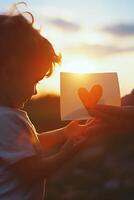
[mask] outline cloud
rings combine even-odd
[[[101,29],[101,31],[112,34],[116,36],[123,36],[121,37],[126,36],[134,36],[134,24],[118,24],[111,26],[107,26]]]
[[[98,58],[110,56],[116,54],[127,53],[134,52],[134,47],[120,48],[120,47],[105,45],[97,45],[85,44],[81,44],[76,46],[71,46],[67,48],[66,47],[67,51],[69,51],[75,53],[85,54],[90,56],[93,57]]]
[[[72,32],[76,32],[80,30],[81,28],[79,25],[73,22],[68,21],[61,18],[47,18],[48,23],[53,24],[51,25],[55,26],[63,31]]]

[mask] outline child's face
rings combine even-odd
[[[37,92],[36,88],[37,84],[46,74],[48,70],[42,72],[38,72],[34,70],[33,71],[27,74],[18,76],[14,76],[10,82],[10,83],[8,87],[8,97],[9,95],[10,102],[9,102],[12,107],[19,108],[23,108],[25,103],[29,100],[30,100],[33,95],[37,94]]]

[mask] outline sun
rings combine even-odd
[[[95,61],[92,60],[85,56],[75,56],[77,57],[69,58],[63,61],[61,69],[62,72],[70,72],[82,74],[83,73],[88,73],[95,72],[97,70],[97,66],[95,62]]]
[[[93,73],[97,71],[97,66],[95,62],[95,61],[92,60],[85,56],[77,56],[71,55],[73,56],[64,57],[64,59],[62,62],[61,67],[57,66],[53,73],[51,77],[47,79],[43,79],[39,84],[37,87],[38,94],[32,98],[37,98],[42,95],[47,94],[51,94],[60,95],[60,72],[70,72],[75,73],[81,75],[79,74],[88,73]]]

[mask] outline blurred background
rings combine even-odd
[[[28,6],[20,5],[17,7],[22,11],[31,11],[35,18],[35,27],[42,30],[41,33],[51,41],[55,47],[57,51],[62,53],[63,60],[62,61],[61,69],[57,68],[51,78],[46,81],[44,80],[39,86],[39,93],[51,93],[60,94],[59,87],[59,71],[88,72],[99,72],[116,71],[119,77],[121,92],[122,96],[129,92],[133,88],[134,82],[133,76],[134,72],[134,58],[133,60],[134,52],[134,4],[133,0],[82,0],[66,0],[25,0]],[[1,1],[0,11],[6,11],[10,9],[12,4],[21,1],[9,0]]]
[[[24,108],[28,113],[38,132],[50,130],[61,127],[68,123],[60,121],[60,71],[64,71],[81,73],[86,72],[117,72],[119,80],[121,97],[122,97],[122,105],[134,105],[134,94],[133,90],[134,84],[134,0],[75,0],[26,0],[28,6],[20,5],[19,8],[22,11],[28,11],[32,12],[35,18],[35,22],[34,26],[39,29],[41,28],[41,34],[48,38],[52,43],[58,53],[62,53],[62,62],[61,67],[57,66],[52,77],[41,81],[38,85],[38,95],[33,98]],[[82,152],[70,163],[64,167],[53,176],[48,179],[47,184],[46,199],[49,200],[106,200],[114,200],[118,199],[125,200],[129,200],[134,199],[134,137],[132,132],[121,136],[115,133],[115,135],[105,134],[98,136],[91,137],[88,147]],[[2,0],[0,8],[1,12],[10,10],[13,3],[21,2],[12,0]]]

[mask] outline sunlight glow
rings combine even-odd
[[[42,79],[37,86],[37,88],[38,94],[35,96],[33,96],[34,99],[39,97],[43,95],[53,94],[54,95],[59,95],[60,93],[60,68],[58,65],[55,70],[51,76],[52,77]]]
[[[72,56],[72,58],[67,59],[66,58],[63,62],[61,70],[63,72],[67,72],[82,73],[87,73],[96,71],[97,64],[92,60],[90,59],[86,56]]]
[[[72,57],[70,56],[65,56],[63,61],[61,67],[60,66],[56,66],[56,68],[53,73],[51,77],[46,79],[45,77],[37,86],[37,89],[38,93],[35,97],[34,95],[33,98],[38,98],[39,96],[49,94],[60,95],[60,71],[65,72],[73,72],[77,74],[88,73],[97,71],[97,64],[92,60],[85,56],[72,55]]]

